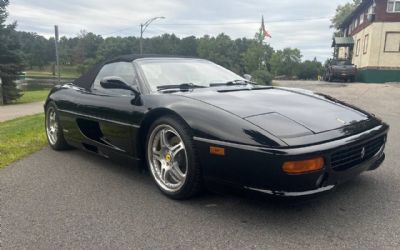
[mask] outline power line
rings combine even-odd
[[[255,24],[260,24],[260,21],[242,21],[240,22],[219,22],[211,23],[213,22],[199,23],[189,23],[191,22],[185,23],[158,23],[157,26],[215,26],[234,25]],[[329,19],[329,17],[312,17],[308,18],[288,19],[286,19],[265,20],[265,23],[271,23],[288,22],[309,21],[320,20]],[[103,34],[99,34],[102,36],[106,36],[118,33],[129,30],[133,30],[133,26],[128,28],[120,29],[109,33]]]
[[[165,25],[175,26],[182,25],[204,26],[208,26],[217,25],[215,26],[224,25],[232,25],[251,24],[260,24],[260,21],[245,21],[241,22],[230,22],[210,23],[164,23],[156,24],[160,26]],[[327,17],[313,17],[311,18],[305,18],[286,20],[288,19],[284,19],[276,20],[278,19],[272,20],[265,20],[265,23],[269,23],[286,22],[305,21],[319,20],[326,19],[330,19]]]
[[[134,27],[130,27],[128,28],[120,29],[112,32],[103,34],[99,34],[99,35],[104,36],[106,36],[118,33],[129,30],[132,30],[133,28]]]

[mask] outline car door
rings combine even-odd
[[[138,123],[144,108],[136,104],[132,101],[137,97],[131,90],[119,89],[105,89],[100,85],[100,81],[104,78],[114,76],[122,78],[128,84],[133,85],[137,85],[138,81],[132,62],[115,62],[103,66],[96,77],[89,92],[81,92],[79,103],[79,109],[85,116],[77,120],[78,125],[85,136],[99,145],[106,149],[111,149],[135,156],[136,148],[136,136],[139,128]]]

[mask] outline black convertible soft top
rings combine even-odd
[[[103,66],[110,63],[119,62],[131,62],[137,59],[146,58],[166,57],[166,58],[170,57],[171,58],[193,58],[195,57],[177,56],[170,55],[150,54],[141,54],[143,55],[135,54],[130,54],[126,55],[123,55],[107,61],[103,63],[100,63],[94,66],[85,73],[75,80],[74,80],[73,84],[82,88],[86,89],[90,89],[92,84],[94,81],[98,73]]]

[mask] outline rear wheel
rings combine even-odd
[[[48,141],[49,145],[54,149],[57,150],[61,150],[70,148],[70,147],[65,140],[64,137],[63,133],[62,128],[59,121],[58,112],[54,104],[50,102],[46,107],[45,118],[45,128]]]
[[[150,129],[146,142],[146,158],[151,174],[159,189],[167,196],[174,199],[185,199],[190,198],[199,193],[202,188],[202,179],[200,166],[197,162],[194,145],[190,133],[190,129],[184,124],[172,117],[163,117],[154,122]]]

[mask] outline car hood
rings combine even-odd
[[[319,133],[336,129],[368,119],[368,115],[350,107],[340,103],[308,91],[284,88],[263,88],[257,89],[233,87],[222,89],[203,89],[190,92],[181,92],[177,94],[203,102],[224,110],[250,122],[259,127],[279,137],[295,137]]]

